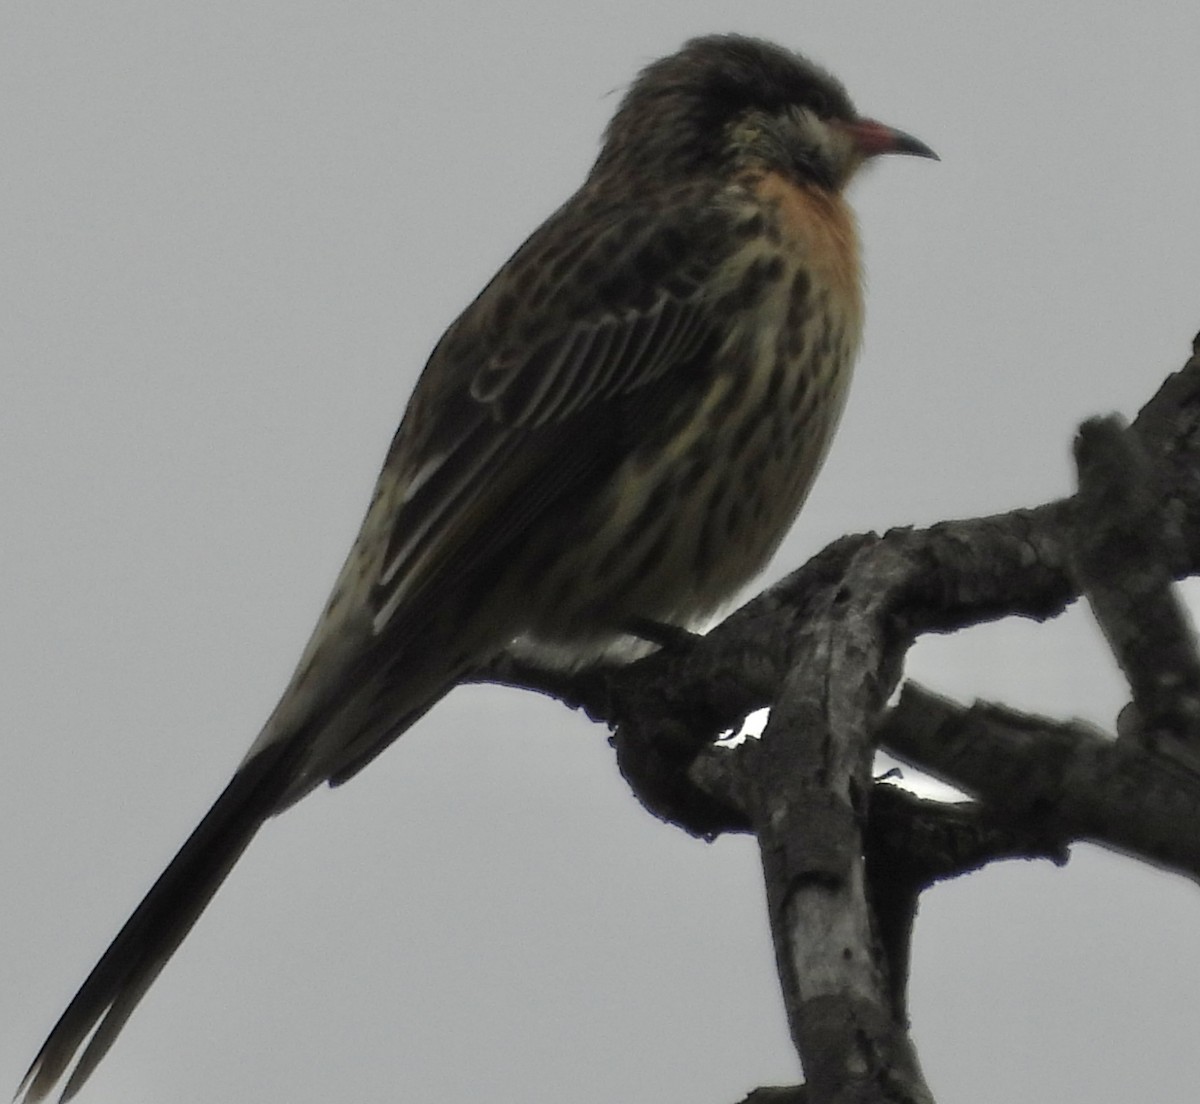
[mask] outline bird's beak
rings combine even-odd
[[[882,154],[905,154],[939,160],[937,154],[927,145],[908,133],[893,128],[871,119],[860,119],[853,122],[842,124],[847,132],[851,135],[865,157],[870,157]]]

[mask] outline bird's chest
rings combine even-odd
[[[841,413],[862,331],[862,305],[856,237],[852,216],[837,196],[805,191],[767,175],[745,192],[741,217],[748,230],[727,269],[730,279],[724,302],[729,324],[722,351],[716,358],[698,438],[720,460],[700,539],[705,587],[715,592],[733,589],[764,564],[794,519],[821,465]],[[723,554],[702,554],[720,545]]]
[[[751,317],[739,321],[756,329],[763,339],[773,336],[780,352],[794,359],[804,358],[798,349],[825,342],[827,355],[841,354],[852,360],[861,335],[863,312],[858,237],[853,213],[839,194],[811,186],[798,186],[777,172],[750,175],[740,186],[742,226],[752,228],[731,260],[731,278],[741,286],[743,303]]]
[[[767,173],[747,179],[740,188],[740,225],[747,229],[727,268],[730,283],[724,302],[730,321],[723,351],[717,360],[721,404],[742,407],[748,416],[775,425],[775,440],[795,454],[787,459],[811,469],[814,449],[821,455],[840,410],[861,337],[863,317],[857,235],[852,214],[840,196],[821,189],[798,187],[777,174]]]

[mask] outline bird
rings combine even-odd
[[[843,192],[861,167],[880,154],[937,155],[914,136],[858,114],[840,81],[801,54],[754,37],[719,33],[698,37],[642,68],[621,99],[584,183],[518,249],[437,341],[388,450],[364,520],[289,684],[229,783],[124,925],[52,1029],[17,1092],[23,1104],[41,1102],[66,1078],[59,1100],[75,1097],[263,823],[322,784],[339,785],[357,773],[471,672],[507,650],[527,648],[554,663],[577,666],[645,634],[648,625],[687,629],[720,609],[765,565],[796,517],[822,462],[841,412],[864,324],[857,225]]]

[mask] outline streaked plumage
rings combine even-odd
[[[43,1100],[99,1022],[63,1093],[66,1100],[78,1090],[263,821],[323,782],[340,783],[360,769],[478,664],[519,638],[578,659],[596,653],[640,618],[685,624],[720,607],[768,560],[798,511],[823,457],[842,405],[862,323],[856,235],[841,189],[865,158],[884,151],[932,155],[915,139],[858,117],[838,82],[800,57],[755,39],[714,35],[646,67],[621,103],[588,181],[522,247],[444,335],[427,364],[385,461],[366,519],[290,685],[230,784],[113,943],[51,1033],[22,1087],[27,1101]]]

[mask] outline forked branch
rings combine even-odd
[[[778,964],[791,1030],[808,1081],[800,1088],[759,1089],[750,1099],[804,1100],[807,1104],[932,1101],[907,1030],[906,985],[916,897],[931,884],[1005,857],[1044,857],[1063,863],[1070,842],[1086,839],[1200,881],[1200,659],[1173,581],[1200,569],[1200,354],[1165,383],[1128,429],[1115,419],[1085,423],[1076,442],[1081,491],[1072,499],[991,517],[843,538],[700,638],[672,644],[636,664],[561,674],[502,659],[477,677],[549,693],[611,727],[620,769],[652,813],[706,839],[727,831],[753,831],[759,840]],[[1115,739],[1081,724],[1031,717],[994,705],[959,706],[910,683],[889,708],[909,646],[922,633],[943,633],[1006,616],[1053,617],[1085,594],[1130,684],[1132,698]],[[871,776],[873,754],[880,746],[960,788],[973,800],[953,807],[916,799]],[[715,742],[750,712],[766,705],[773,708],[764,736],[731,748]]]

